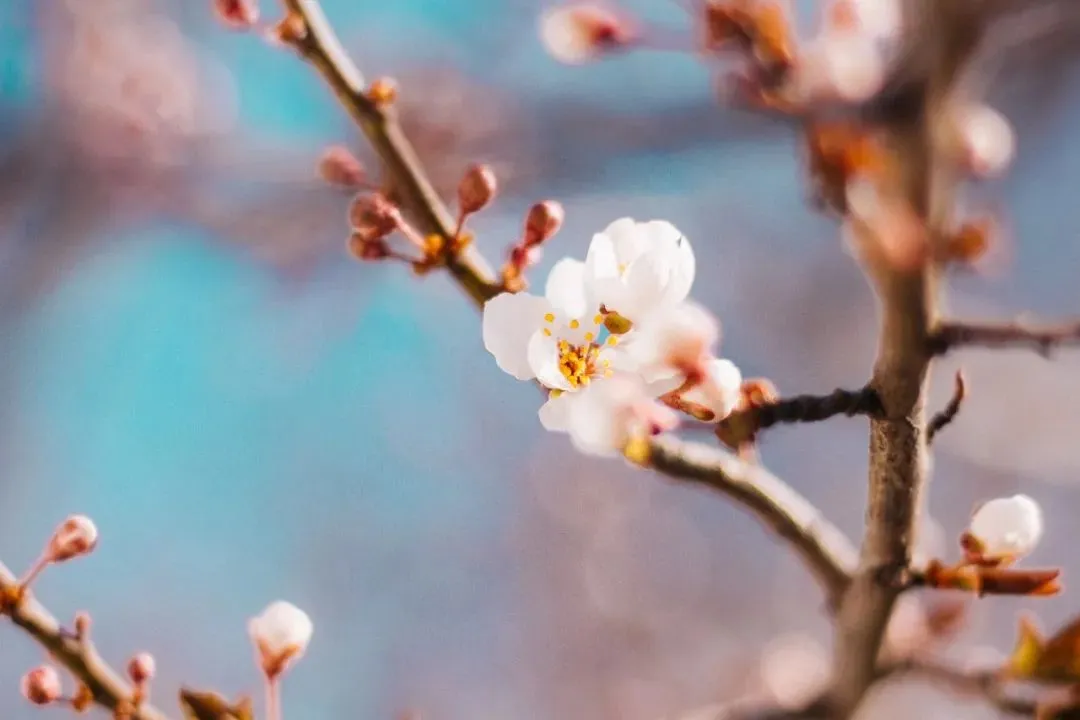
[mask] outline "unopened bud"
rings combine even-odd
[[[331,146],[325,150],[318,163],[318,174],[325,181],[334,185],[350,188],[360,187],[366,181],[366,172],[360,161],[346,148],[342,146]]]
[[[372,238],[362,232],[355,232],[350,235],[347,244],[348,250],[352,256],[359,260],[366,261],[377,261],[387,259],[390,255],[390,250],[384,238]]]
[[[152,680],[156,673],[156,663],[153,655],[144,652],[134,655],[130,660],[127,667],[128,676],[135,685],[142,685]]]
[[[625,48],[636,41],[639,35],[633,23],[625,16],[617,13],[604,3],[581,1],[547,10],[540,18],[539,27],[541,41],[548,53],[558,61],[568,64],[583,64],[607,52]]]
[[[96,546],[98,539],[98,531],[92,520],[84,515],[73,515],[64,521],[56,530],[50,540],[47,550],[47,557],[50,562],[63,562],[91,552]]]
[[[382,239],[398,229],[402,221],[399,209],[384,196],[378,193],[370,194],[363,193],[357,195],[353,200],[350,206],[348,216],[350,224],[355,231],[371,239]]]
[[[257,651],[257,657],[263,670],[269,678],[273,678],[283,673],[292,662],[303,656],[313,633],[313,624],[307,614],[292,604],[282,601],[276,601],[266,608],[263,613],[249,621],[249,633]]]
[[[525,246],[539,245],[554,236],[560,229],[564,219],[565,213],[562,205],[556,201],[543,201],[532,206],[527,214],[525,226]]]
[[[42,665],[29,671],[21,678],[21,692],[25,699],[36,705],[48,705],[60,699],[62,694],[62,690],[60,677],[56,669],[49,665]]]
[[[470,167],[462,178],[457,191],[460,211],[464,214],[473,214],[483,209],[494,199],[498,187],[496,175],[489,165],[477,164]]]
[[[214,0],[214,8],[215,14],[219,20],[231,29],[241,31],[250,29],[257,24],[260,16],[257,0]]]
[[[366,92],[366,96],[372,103],[381,108],[387,107],[393,104],[396,100],[398,96],[398,87],[397,83],[393,78],[387,77],[380,77],[373,81],[368,88]]]
[[[303,41],[307,34],[307,27],[304,18],[296,13],[290,12],[266,33],[266,37],[270,42],[288,46],[293,46]]]
[[[84,611],[80,611],[75,614],[74,621],[75,636],[81,641],[86,641],[89,637],[92,625],[92,620],[90,614]]]

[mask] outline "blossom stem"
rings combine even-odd
[[[267,720],[281,720],[280,701],[280,684],[278,679],[279,675],[267,675],[265,687],[266,699],[266,716]]]
[[[26,591],[34,581],[50,563],[50,555],[46,552],[41,555],[27,571],[18,581],[17,584],[20,591]]]

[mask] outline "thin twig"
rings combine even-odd
[[[753,433],[781,424],[794,424],[820,422],[841,415],[852,417],[860,415],[875,416],[882,412],[880,397],[872,387],[868,386],[856,390],[837,389],[827,395],[801,395],[779,399],[732,413],[717,425],[717,434],[723,436],[726,429],[747,428]]]
[[[966,395],[966,382],[962,370],[958,370],[955,375],[954,394],[944,409],[933,416],[927,427],[927,445],[931,444],[937,434],[955,419],[961,408]]]
[[[1019,321],[1003,323],[989,323],[952,321],[941,323],[935,328],[928,340],[928,350],[935,355],[943,355],[951,350],[963,347],[1008,348],[1013,347],[1030,349],[1047,358],[1056,347],[1080,344],[1080,320],[1056,325],[1034,325]]]
[[[724,450],[663,436],[651,442],[647,465],[669,477],[706,486],[735,500],[791,545],[815,574],[822,585],[830,602],[837,602],[849,584],[850,574],[857,564],[857,551],[848,538],[837,528],[807,499],[761,466],[746,463]]]
[[[303,58],[316,68],[334,92],[341,104],[355,120],[380,158],[391,181],[397,197],[422,232],[440,236],[447,251],[444,258],[449,271],[478,306],[500,292],[500,287],[489,265],[473,247],[454,248],[454,219],[423,172],[415,152],[399,126],[391,107],[382,107],[367,97],[364,77],[345,51],[322,10],[317,0],[283,0],[284,8],[295,17],[301,19],[304,31],[293,39],[293,45]]]
[[[132,687],[101,658],[88,638],[78,638],[72,633],[63,629],[57,619],[30,594],[5,612],[14,623],[25,631],[50,653],[52,657],[90,690],[96,703],[110,710],[128,702],[132,696]],[[132,720],[166,720],[166,715],[149,704],[141,704],[139,708],[133,711]],[[10,594],[17,589],[17,578],[0,562],[0,595]]]

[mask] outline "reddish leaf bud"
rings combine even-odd
[[[62,562],[91,552],[96,546],[98,538],[97,528],[91,519],[83,515],[73,515],[66,519],[56,530],[51,538],[46,552],[49,562]]]
[[[143,685],[153,679],[156,673],[156,665],[155,658],[149,653],[144,652],[134,655],[130,660],[127,667],[128,676],[135,685]]]
[[[48,705],[60,699],[62,692],[60,676],[55,668],[49,665],[42,665],[31,670],[24,675],[21,681],[21,692],[25,699],[36,705]]]
[[[529,247],[541,244],[555,235],[561,227],[565,214],[562,205],[555,201],[544,201],[531,206],[526,219],[524,245]]]
[[[351,188],[361,187],[366,179],[366,172],[359,160],[346,148],[342,146],[331,146],[325,150],[318,163],[318,174],[325,181],[331,184]]]
[[[459,207],[462,213],[466,215],[476,213],[491,203],[496,194],[498,186],[496,175],[489,165],[477,164],[470,167],[460,181],[457,192]]]
[[[367,261],[379,261],[390,257],[390,250],[384,238],[372,238],[360,232],[355,232],[349,237],[347,245],[350,254],[358,260]]]
[[[214,9],[216,17],[229,28],[240,31],[249,30],[257,24],[260,15],[257,0],[214,0]]]

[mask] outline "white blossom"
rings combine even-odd
[[[633,334],[626,344],[626,351],[630,353],[647,379],[654,380],[680,373],[684,375],[698,371],[705,372],[705,366],[720,338],[720,324],[709,311],[694,302],[684,302],[661,308],[645,316],[644,320],[637,325]]]
[[[539,34],[543,46],[552,57],[560,62],[573,65],[579,65],[594,59],[603,52],[627,43],[633,39],[633,31],[625,19],[601,2],[575,2],[566,5],[551,7],[541,14],[539,21]]]
[[[712,421],[719,422],[732,413],[738,405],[741,399],[742,375],[740,370],[731,360],[723,358],[711,358],[707,363],[707,370],[700,384],[681,394],[683,400],[701,406],[713,413]]]
[[[968,531],[980,544],[982,554],[989,557],[1008,557],[1017,558],[1027,555],[1035,548],[1043,534],[1043,522],[1041,509],[1037,503],[1027,495],[1018,494],[1013,496],[991,500],[979,507],[972,517]]]
[[[610,312],[614,312],[632,322],[638,322],[653,310],[679,303],[687,298],[695,276],[695,258],[689,242],[675,226],[665,221],[638,222],[630,218],[620,218],[592,238],[585,262],[585,280],[590,298]]]
[[[291,661],[298,659],[304,654],[313,633],[313,623],[305,612],[290,603],[283,601],[276,601],[270,605],[258,616],[249,621],[248,629],[264,672],[269,676],[276,676],[283,672]]]
[[[549,391],[549,398],[540,411],[541,422],[547,429],[559,431],[567,429],[568,411],[575,397],[594,380],[610,376],[614,372],[615,348],[619,340],[613,336],[604,339],[603,316],[585,299],[584,266],[579,260],[563,259],[554,266],[549,276],[544,298],[525,293],[500,294],[484,305],[482,327],[484,344],[502,370],[520,380],[537,380]]]
[[[567,429],[572,442],[579,451],[588,454],[611,456],[623,450],[631,439],[655,434],[675,428],[678,419],[674,411],[658,402],[639,377],[625,373],[585,390],[571,407],[568,417]]]
[[[1012,127],[1004,116],[989,106],[978,104],[969,106],[960,112],[958,120],[958,127],[967,157],[966,159],[970,170],[978,177],[990,177],[998,175],[1004,171],[1010,163],[1015,152],[1015,137]]]

